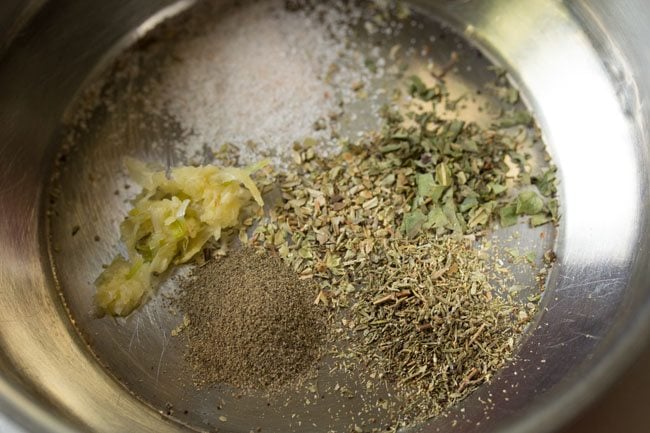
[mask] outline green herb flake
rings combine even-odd
[[[517,103],[519,100],[519,92],[515,89],[511,87],[507,87],[505,93],[504,100],[508,103],[513,105]]]
[[[398,143],[394,143],[394,144],[385,145],[380,149],[381,153],[390,153],[395,152],[401,149],[402,147],[402,145]]]
[[[508,128],[516,126],[532,126],[534,120],[531,114],[526,111],[521,110],[517,110],[508,113],[499,119],[500,120],[496,123],[496,127],[501,128]]]
[[[469,219],[466,225],[470,228],[487,225],[488,222],[492,213],[492,209],[488,205],[483,205],[471,210],[469,214]]]
[[[426,197],[431,198],[434,202],[438,202],[445,191],[447,187],[440,185],[436,184],[431,173],[427,173],[423,174],[416,174],[417,194],[419,197],[426,198]]]
[[[511,204],[501,208],[499,211],[500,223],[501,227],[509,227],[517,224],[518,219],[516,209],[516,205]]]
[[[461,145],[463,150],[468,152],[477,153],[479,152],[479,148],[477,142],[474,140],[468,139],[470,140],[467,140],[463,141]]]
[[[553,167],[546,170],[539,176],[533,176],[531,180],[533,184],[537,187],[541,194],[547,197],[550,197],[557,192],[556,181],[556,169]]]
[[[426,86],[419,76],[413,75],[408,78],[409,81],[408,86],[409,94],[412,96],[418,96],[424,92],[426,92]]]
[[[530,218],[530,223],[531,227],[536,227],[549,223],[552,219],[549,214],[543,213],[537,213],[539,214],[532,215]]]
[[[449,222],[447,228],[455,233],[464,233],[466,224],[464,220],[461,215],[457,212],[457,209],[453,199],[448,199],[445,203],[443,207],[443,211],[445,216]]]
[[[434,87],[429,87],[424,83],[420,77],[416,75],[409,76],[408,91],[411,96],[416,97],[424,101],[431,101],[435,99],[439,99],[442,95],[442,89],[437,85],[432,86]]]
[[[458,120],[453,120],[450,124],[446,136],[447,139],[453,142],[457,139],[464,127],[465,123],[464,121]]]
[[[447,187],[451,186],[452,182],[451,170],[449,168],[446,163],[442,162],[436,166],[435,173],[435,179],[438,184]]]
[[[540,196],[534,191],[522,191],[518,196],[516,200],[516,215],[535,215],[541,212],[544,208],[544,202]]]
[[[531,265],[535,263],[537,257],[534,251],[530,251],[526,253],[524,257],[525,257],[526,261],[531,264]]]
[[[424,228],[431,228],[439,230],[447,228],[451,224],[441,207],[435,206],[430,211],[428,215],[426,223],[424,224]]]
[[[499,184],[491,182],[488,185],[489,189],[491,190],[493,194],[498,195],[499,195],[507,191],[507,187],[504,185]]]
[[[553,221],[558,221],[559,217],[559,204],[557,199],[550,199],[548,203],[548,207],[550,215]]]
[[[418,235],[427,220],[427,218],[421,210],[418,209],[405,215],[403,221],[401,229],[404,234],[409,238],[413,238]]]
[[[475,197],[468,197],[463,200],[463,201],[459,206],[459,208],[460,212],[465,213],[479,205],[479,200]]]

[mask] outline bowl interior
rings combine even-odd
[[[204,159],[203,142],[186,138],[181,126],[137,97],[148,88],[148,77],[167,78],[155,51],[179,48],[185,39],[155,25],[194,6],[189,2],[125,4],[110,10],[80,4],[61,11],[47,5],[32,21],[33,30],[13,42],[0,66],[0,105],[13,108],[0,116],[5,124],[0,194],[5,200],[0,238],[5,246],[0,278],[1,339],[5,403],[26,410],[25,396],[41,402],[27,418],[64,430],[72,426],[97,431],[170,431],[223,428],[216,404],[227,409],[228,430],[246,432],[261,426],[263,431],[316,430],[330,422],[328,411],[346,406],[345,422],[359,408],[333,395],[307,408],[302,395],[290,396],[289,406],[275,405],[263,396],[242,397],[218,390],[195,390],[183,364],[183,341],[170,335],[182,319],[167,308],[163,298],[177,289],[171,277],[154,300],[125,320],[96,319],[92,313],[93,280],[116,251],[119,223],[134,192],[121,169],[124,154],[171,165]],[[504,65],[539,122],[547,148],[559,170],[562,218],[558,229],[522,226],[495,234],[505,243],[538,254],[554,247],[558,260],[549,276],[540,312],[517,350],[517,359],[445,417],[433,419],[424,431],[446,431],[451,425],[468,432],[524,427],[532,431],[549,429],[571,411],[570,399],[589,391],[575,383],[595,382],[609,349],[633,322],[640,295],[638,246],[643,242],[646,151],[618,82],[607,69],[583,27],[564,6],[553,1],[512,2],[493,0],[482,2],[413,2],[417,12],[386,50],[397,44],[429,48],[425,56],[414,50],[410,63],[412,71],[426,70],[428,58],[442,64],[456,50],[463,61],[447,77],[451,92],[470,95],[462,116],[489,123],[489,113],[477,109],[487,103],[498,104],[490,95],[476,92],[493,77],[490,64]],[[84,91],[99,80],[112,82],[111,93],[102,94],[103,108],[91,111],[83,130],[62,128],[62,122],[92,102]],[[352,105],[341,132],[352,135],[377,126],[369,102]],[[241,11],[225,4],[215,21],[228,29]],[[54,25],[63,25],[73,15],[87,17],[65,34],[53,37]],[[514,270],[520,286],[531,286],[534,274],[520,267]],[[223,52],[224,62],[241,62],[247,51]],[[94,26],[108,29],[92,38],[78,38]],[[58,187],[53,190],[47,179],[54,169],[58,176]],[[391,80],[379,78],[371,85],[390,88]],[[47,411],[63,414],[62,421],[51,423]],[[57,200],[56,215],[48,214],[53,195]],[[231,140],[227,134],[216,132],[215,142]],[[164,86],[145,94],[153,100]],[[153,55],[137,57],[143,46]],[[372,40],[361,40],[357,43],[370,48]],[[341,379],[323,374],[324,382]],[[61,150],[72,139],[75,148]],[[263,49],[274,50],[272,38]],[[543,161],[543,149],[538,147],[538,160]],[[192,52],[192,43],[180,47]],[[129,69],[136,59],[138,71]],[[289,419],[296,412],[300,422]]]

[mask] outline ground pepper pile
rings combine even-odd
[[[186,312],[189,325],[184,332],[188,340],[186,358],[193,367],[195,380],[198,386],[221,383],[244,389],[269,389],[281,387],[289,382],[294,383],[309,372],[318,358],[324,334],[324,321],[323,310],[312,303],[317,291],[312,283],[301,279],[276,256],[260,254],[249,248],[232,251],[228,256],[210,261],[195,269],[191,277],[183,282],[179,306]]]

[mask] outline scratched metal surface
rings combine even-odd
[[[123,48],[130,40],[149,31],[156,20],[137,26],[166,5],[180,3],[126,0],[109,5],[63,1],[46,5],[33,21],[33,28],[14,41],[0,63],[0,149],[4,156],[0,166],[0,258],[0,408],[21,423],[38,431],[184,431],[184,422],[203,429],[214,416],[214,395],[199,395],[174,379],[178,371],[179,348],[168,332],[178,322],[155,302],[122,324],[88,319],[89,285],[102,262],[112,254],[116,230],[101,223],[111,211],[114,223],[123,202],[114,201],[109,185],[120,152],[103,143],[99,131],[77,155],[68,174],[70,186],[86,175],[84,164],[106,159],[107,183],[89,191],[67,188],[71,203],[70,218],[82,217],[91,231],[74,241],[88,244],[89,255],[68,240],[70,220],[63,218],[51,228],[63,254],[50,258],[46,236],[44,182],[59,141],[56,136],[62,115],[89,74],[114,47]],[[500,63],[508,66],[540,123],[550,151],[560,169],[563,217],[557,240],[558,264],[551,275],[542,314],[519,350],[519,360],[506,368],[492,384],[485,386],[445,418],[435,419],[424,431],[447,431],[453,424],[458,431],[550,431],[574,413],[607,383],[632,352],[634,341],[646,334],[648,318],[647,231],[647,139],[642,100],[649,90],[636,82],[644,76],[639,65],[624,57],[632,51],[610,39],[591,37],[603,33],[605,4],[593,9],[578,1],[573,13],[560,2],[541,0],[523,2],[487,1],[415,2],[456,26],[465,36]],[[278,413],[256,411],[254,400],[237,405],[235,431],[245,431],[245,417],[279,422]],[[72,325],[57,290],[62,289],[77,326]],[[83,197],[103,212],[84,213]],[[98,244],[89,240],[95,233],[107,242]],[[165,415],[167,402],[174,404],[174,414]],[[473,74],[467,85],[476,85],[478,78]],[[167,14],[179,13],[180,7],[165,10]],[[481,400],[490,402],[487,416]],[[68,23],[64,32],[55,23]],[[644,7],[627,0],[628,7]]]

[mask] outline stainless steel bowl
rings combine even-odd
[[[440,2],[413,2],[451,24],[497,62],[506,65],[536,115],[561,175],[562,218],[556,247],[558,262],[551,275],[540,316],[518,350],[518,359],[448,416],[434,420],[424,431],[447,431],[453,424],[458,431],[550,432],[569,419],[612,382],[648,339],[650,324],[650,275],[648,271],[648,130],[650,86],[650,54],[644,45],[650,30],[650,6],[642,0],[560,2],[549,0],[461,0]],[[187,430],[183,419],[167,415],[157,399],[133,395],[97,361],[75,329],[61,301],[48,249],[45,217],[47,182],[59,139],[61,121],[81,89],[114,56],[165,19],[191,6],[191,1],[133,0],[63,2],[2,2],[0,14],[0,246],[0,411],[32,431],[166,432]]]

